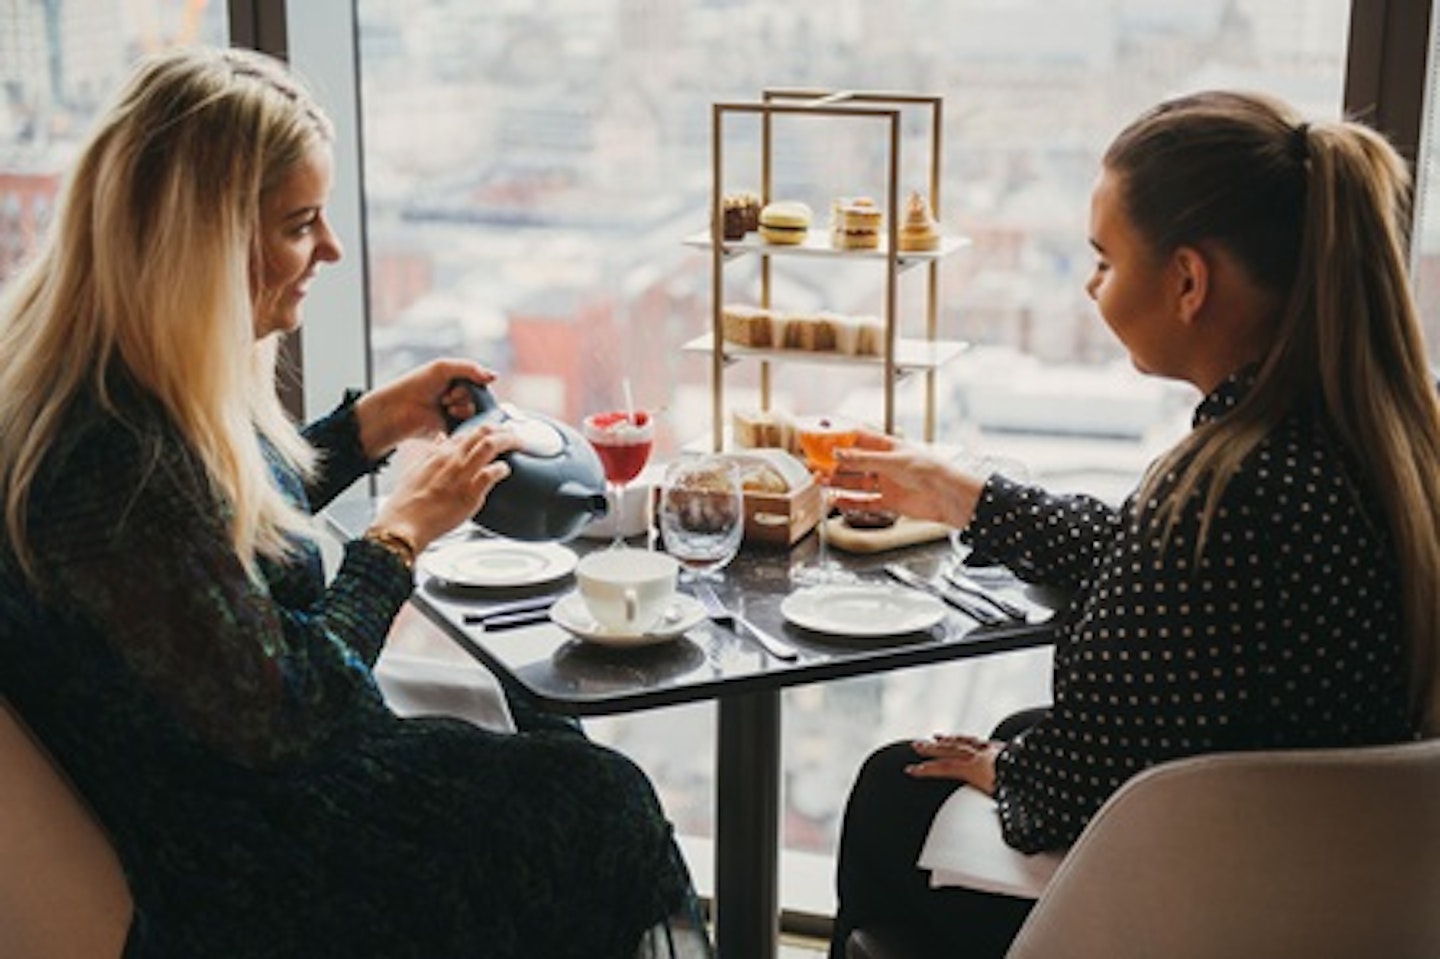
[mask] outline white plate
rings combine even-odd
[[[570,573],[577,563],[577,554],[567,547],[554,543],[529,543],[506,540],[481,540],[447,544],[423,553],[419,563],[424,570],[450,584],[471,587],[517,587],[541,584],[558,579]]]
[[[897,635],[928,629],[943,620],[947,613],[945,605],[936,598],[919,592],[880,585],[825,585],[806,588],[787,596],[781,605],[781,612],[790,623],[815,632],[846,637],[876,637]]]
[[[571,592],[560,598],[550,609],[550,617],[554,622],[583,639],[608,646],[623,647],[644,646],[675,639],[704,620],[706,615],[703,605],[691,596],[677,593],[670,608],[659,624],[646,632],[637,634],[612,631],[596,622],[578,592]]]

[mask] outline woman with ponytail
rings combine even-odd
[[[1260,95],[1209,91],[1164,102],[1129,124],[1107,150],[1091,201],[1091,237],[1097,264],[1086,289],[1139,371],[1191,383],[1201,396],[1190,433],[1151,466],[1138,489],[1117,509],[1087,496],[1055,495],[996,475],[977,478],[878,433],[846,457],[845,468],[877,475],[885,506],[960,527],[972,545],[1027,580],[1067,588],[1074,598],[1057,620],[1051,703],[985,738],[960,734],[886,746],[867,759],[848,802],[841,842],[833,958],[857,925],[906,926],[928,955],[1002,956],[1031,903],[958,889],[932,889],[915,862],[935,811],[961,783],[995,796],[1006,842],[1026,852],[1064,848],[1125,780],[1155,763],[1204,752],[1392,743],[1440,733],[1440,411],[1407,274],[1404,244],[1411,182],[1404,162],[1378,133],[1353,122],[1306,122],[1284,104]]]

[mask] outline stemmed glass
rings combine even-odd
[[[836,450],[854,446],[858,440],[859,428],[856,423],[839,417],[803,417],[796,422],[796,435],[809,467],[816,475],[821,487],[822,505],[818,533],[818,552],[815,562],[796,571],[795,580],[805,585],[853,582],[858,578],[842,568],[829,557],[826,528],[833,501],[832,485],[837,466]],[[847,488],[846,493],[852,497],[863,494]]]
[[[677,460],[667,468],[662,484],[658,508],[658,522],[666,551],[682,563],[681,581],[724,579],[719,571],[731,561],[738,551],[744,532],[744,512],[742,479],[739,467],[733,460],[722,456],[705,456]]]
[[[585,418],[582,425],[582,433],[595,449],[601,461],[614,503],[615,536],[610,546],[617,548],[624,545],[624,494],[626,485],[643,470],[650,457],[654,438],[654,419],[645,411],[620,410],[595,413]]]

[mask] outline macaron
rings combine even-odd
[[[809,206],[799,201],[777,201],[767,205],[761,210],[759,218],[759,233],[768,242],[780,245],[797,245],[803,243],[808,233],[812,217],[812,212]]]

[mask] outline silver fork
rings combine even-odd
[[[786,642],[757,627],[750,621],[726,607],[715,592],[711,584],[703,580],[696,580],[693,584],[693,592],[705,608],[708,616],[713,622],[727,627],[738,635],[742,635],[741,627],[774,658],[786,661],[798,660],[798,652]]]

